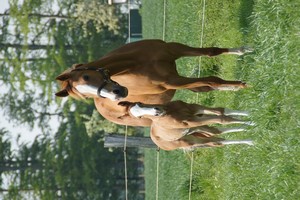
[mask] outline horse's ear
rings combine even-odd
[[[81,63],[79,64],[74,64],[72,65],[72,69],[76,69],[84,64]]]
[[[69,94],[65,88],[64,90],[62,90],[56,93],[55,95],[58,97],[67,97]]]
[[[56,77],[56,80],[63,81],[65,81],[69,79],[70,77],[69,73],[64,73]]]

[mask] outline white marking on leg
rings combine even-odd
[[[233,120],[235,121],[230,121],[227,123],[225,124],[242,124],[250,126],[254,126],[257,124],[255,122],[249,121],[237,120]]]
[[[240,144],[245,144],[253,146],[254,145],[253,141],[249,140],[225,140],[223,141],[217,142],[222,144],[225,145]]]
[[[245,116],[249,116],[249,112],[245,111],[233,110],[231,110],[227,108],[225,108],[224,111],[224,115],[230,116],[230,115]]]
[[[240,127],[236,128],[218,128],[218,129],[221,133],[222,134],[228,133],[239,132],[244,131],[247,129]]]
[[[223,91],[236,91],[240,89],[240,87],[234,86],[221,86],[217,87],[213,87],[213,89]]]
[[[250,47],[242,46],[244,47],[236,48],[230,48],[228,52],[228,54],[238,55],[242,55],[246,53],[249,53],[254,51],[254,49]]]

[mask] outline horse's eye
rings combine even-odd
[[[83,77],[84,81],[88,81],[90,77],[87,75],[83,75]]]

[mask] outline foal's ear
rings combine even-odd
[[[64,73],[56,77],[56,80],[63,81],[65,81],[69,79],[70,78],[70,74],[68,73]]]
[[[135,103],[127,101],[122,101],[118,103],[118,105],[126,107],[129,106],[135,105]]]
[[[58,97],[67,97],[69,94],[65,88],[64,90],[62,90],[56,93],[55,95]]]

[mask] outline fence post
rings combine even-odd
[[[138,137],[128,136],[127,139],[126,146],[129,147],[133,147],[152,148],[157,148],[157,147],[152,141],[150,138],[151,137]],[[115,134],[109,134],[111,135],[106,135],[104,138],[104,147],[107,148],[113,147],[118,148],[123,148],[124,146],[124,140],[125,140],[124,136]]]

